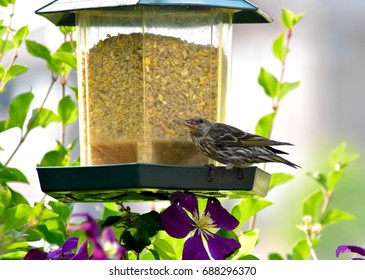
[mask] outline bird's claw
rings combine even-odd
[[[240,180],[244,179],[245,175],[245,173],[243,169],[244,168],[238,168],[237,178]]]
[[[207,177],[207,181],[209,182],[213,181],[214,177],[214,171],[216,167],[214,164],[208,164],[206,165],[209,169],[208,175]]]

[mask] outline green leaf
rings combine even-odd
[[[340,170],[333,170],[328,173],[327,178],[327,189],[331,191],[334,190],[337,185],[343,174],[344,169],[342,168],[338,169]]]
[[[154,248],[157,252],[159,256],[162,260],[175,260],[177,259],[175,250],[174,249],[171,245],[170,243],[163,239],[155,239],[153,243],[153,246]]]
[[[232,209],[231,214],[236,217],[240,223],[238,227],[236,228],[239,228],[253,216],[263,209],[273,204],[272,202],[266,200],[254,198],[243,198],[240,203],[236,204]]]
[[[273,123],[274,120],[276,116],[276,112],[274,110],[274,112],[261,117],[256,126],[255,130],[256,134],[260,135],[267,138],[269,137],[272,129]]]
[[[66,124],[70,124],[74,122],[78,119],[78,109],[76,105],[72,100],[70,96],[65,96],[65,97],[61,99],[58,105],[58,113],[61,118],[63,123]]]
[[[14,36],[13,41],[16,48],[19,48],[22,43],[28,35],[29,34],[29,30],[28,25],[25,25],[18,30]]]
[[[29,203],[27,199],[20,193],[10,188],[12,198],[11,203],[12,207],[13,206],[22,204],[29,205]]]
[[[31,55],[35,57],[41,58],[47,62],[47,66],[51,71],[56,73],[59,74],[62,62],[58,60],[53,58],[49,49],[45,46],[35,41],[27,40],[26,41],[26,46],[29,53]]]
[[[28,123],[27,127],[29,131],[35,128],[40,126],[44,128],[53,122],[58,122],[62,119],[50,110],[45,108],[39,109],[41,108],[38,108],[33,110],[32,116]]]
[[[236,233],[232,230],[219,229],[216,233],[218,235],[224,237],[228,239],[233,239],[238,241],[238,237]]]
[[[76,41],[71,41],[73,42],[67,41],[63,43],[62,43],[59,48],[58,48],[56,52],[67,52],[71,54],[76,50]]]
[[[0,80],[3,79],[4,73],[5,75],[5,70],[3,65],[4,64],[0,63]]]
[[[340,145],[331,151],[330,158],[330,166],[332,169],[336,169],[338,163],[339,163],[342,156],[347,146],[347,144],[345,143],[341,143],[341,145]]]
[[[12,196],[9,187],[0,185],[0,216],[2,215],[4,211],[9,205],[11,201]]]
[[[69,86],[69,87],[74,93],[76,101],[78,101],[78,87],[76,86]]]
[[[0,256],[0,260],[23,260],[25,256],[27,253],[27,251],[17,251],[13,252],[9,252],[5,254],[1,255]]]
[[[269,260],[284,260],[284,256],[283,258],[279,253],[270,253],[268,257]]]
[[[297,23],[303,18],[305,14],[303,13],[301,13],[296,15],[291,11],[287,9],[284,8],[282,9],[281,22],[284,28],[291,30],[292,30]]]
[[[28,183],[28,181],[24,174],[19,170],[15,168],[13,168],[5,167],[4,165],[0,164],[0,182],[1,184],[5,184],[9,182],[13,182]]]
[[[323,188],[324,189],[326,190],[328,185],[327,182],[327,176],[322,173],[316,172],[310,172],[305,174],[309,176],[313,179],[320,184]]]
[[[292,175],[284,173],[272,173],[270,182],[269,189],[270,190],[279,185],[282,185],[294,179],[295,177]]]
[[[293,12],[287,9],[283,8],[282,7],[281,22],[283,27],[290,30],[291,29],[294,27],[294,20],[295,16]]]
[[[310,249],[307,243],[306,239],[301,239],[303,240],[298,241],[293,248],[293,252],[291,256],[290,254],[288,257],[288,259],[293,260],[306,260],[309,258],[310,254]],[[319,241],[318,239],[312,239],[311,241],[313,246],[317,245]]]
[[[47,227],[47,225],[50,221],[50,220],[48,220],[43,224],[41,224],[37,226],[37,230],[40,232],[41,236],[44,240],[50,244],[62,245],[64,243],[66,236],[66,231],[65,229],[63,233],[60,229],[59,231],[51,230]],[[56,223],[56,221],[51,221],[52,222]]]
[[[26,46],[29,53],[31,55],[35,57],[41,58],[48,62],[50,62],[52,59],[50,50],[45,46],[35,41],[30,40],[26,40]]]
[[[6,32],[7,28],[7,26],[3,25],[4,21],[5,20],[0,20],[0,39],[5,32]]]
[[[319,220],[321,208],[324,201],[324,199],[322,191],[316,191],[306,199],[303,203],[302,208],[302,212],[303,216],[308,215],[312,217],[314,221],[318,221]]]
[[[8,52],[13,49],[14,49],[14,45],[13,41],[8,39],[9,40],[1,40],[0,38],[0,50],[4,51],[2,52],[2,56],[3,56]]]
[[[16,230],[14,231],[22,232],[27,224],[28,226],[28,221],[30,216],[32,212],[32,207],[28,205],[22,204],[6,209],[3,214],[0,218],[0,222],[4,227],[4,232],[6,233],[11,230]]]
[[[347,220],[351,220],[355,219],[355,216],[347,212],[337,209],[331,209],[326,213],[321,222],[323,226],[324,225],[327,225],[342,221]]]
[[[160,259],[159,255],[157,251],[152,249],[148,249],[146,250],[144,251],[146,252],[141,252],[144,254],[141,254],[139,259],[142,260],[160,260]]]
[[[294,20],[294,27],[305,15],[305,13],[298,13],[300,14],[296,14]]]
[[[67,204],[57,201],[49,201],[48,204],[56,214],[60,217],[62,221],[66,223],[68,220],[72,212],[73,206],[72,204]]]
[[[54,218],[58,218],[58,214],[55,213],[48,209],[44,204],[40,202],[36,202],[32,210],[32,213],[31,218],[35,219],[39,219],[41,221]]]
[[[11,66],[7,74],[8,74],[8,80],[10,80],[21,74],[25,73],[29,68],[27,66],[14,64],[14,65]]]
[[[37,166],[70,166],[71,162],[71,154],[76,143],[75,139],[68,147],[64,147],[62,143],[58,142],[56,148],[53,150],[46,153],[43,157],[40,164]]]
[[[5,71],[5,77],[2,78],[3,88],[5,84],[11,80],[17,77],[17,76],[22,74],[26,72],[29,68],[26,66],[14,64],[15,65],[10,66],[10,68]]]
[[[286,95],[289,92],[294,90],[300,85],[300,81],[296,81],[298,82],[291,82],[293,83],[287,82],[283,82],[280,87],[280,93],[278,97],[279,101],[283,99]]]
[[[283,33],[281,33],[275,40],[272,47],[274,55],[277,58],[281,61],[283,61],[287,52],[286,48],[284,44],[285,42],[285,34]]]
[[[343,143],[337,147],[333,150],[332,151],[330,157],[330,167],[333,169],[338,171],[340,169],[346,167],[348,163],[358,158],[360,156],[356,153],[352,154],[346,154],[344,153],[346,149],[347,145],[346,143]]]
[[[278,81],[276,77],[272,74],[268,72],[263,68],[261,67],[258,79],[258,83],[262,86],[267,96],[273,98],[278,96],[280,91],[280,86]]]
[[[64,160],[65,162],[65,156],[67,155],[67,151],[65,150],[59,150],[57,151],[50,151],[45,154],[42,159],[39,165],[37,166],[65,166]]]
[[[161,216],[158,212],[154,211],[151,211],[151,212],[143,214],[140,216],[141,226],[143,229],[147,231],[149,237],[155,236],[159,230],[162,230],[161,220]]]
[[[237,260],[260,260],[259,258],[253,255],[249,254],[247,255],[245,255],[238,258]]]
[[[13,98],[13,99],[10,104],[9,109],[9,120],[11,124],[12,127],[16,127],[23,128],[24,124],[25,121],[28,114],[31,103],[34,97],[33,93],[31,92],[25,92],[27,93],[20,94]]]
[[[66,35],[70,33],[72,33],[76,31],[76,27],[72,26],[60,26],[59,29],[62,33],[62,34]]]
[[[238,238],[239,241],[241,245],[237,252],[233,257],[232,259],[239,259],[246,255],[252,254],[253,250],[255,247],[258,241],[259,231],[258,229],[254,230],[248,231],[242,233]]]
[[[77,62],[76,57],[72,54],[68,52],[62,52],[60,51],[53,54],[52,55],[53,59],[59,60],[60,61],[68,65],[75,70],[77,69]]]
[[[6,7],[10,4],[14,4],[16,0],[0,0],[0,6]]]
[[[104,209],[102,217],[102,220],[106,220],[108,216],[120,216],[121,212],[120,213],[119,208],[117,204],[113,202],[106,202],[104,205]]]
[[[141,253],[145,247],[150,246],[151,242],[146,231],[142,229],[130,228],[129,228],[123,232],[121,236],[121,239],[124,244],[125,248],[128,250],[133,250],[138,253]]]

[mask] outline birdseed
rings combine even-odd
[[[86,53],[83,53],[82,63],[83,79],[82,85],[83,105],[88,111],[88,117],[84,114],[89,126],[89,132],[85,138],[87,148],[84,153],[90,153],[85,156],[86,164],[93,165],[115,163],[140,162],[171,164],[186,164],[199,165],[208,163],[207,158],[200,153],[192,143],[183,121],[196,115],[213,120],[217,119],[218,74],[219,69],[218,64],[219,55],[218,48],[191,43],[174,37],[150,34],[133,33],[110,36],[100,41]]]

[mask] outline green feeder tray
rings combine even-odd
[[[266,196],[268,189],[271,175],[256,167],[243,168],[243,176],[242,180],[238,169],[229,170],[223,167],[215,167],[211,174],[211,168],[206,166],[186,166],[153,164],[131,163],[125,164],[71,167],[38,167],[37,171],[42,191],[48,195],[63,202],[75,202],[142,201],[149,201],[168,200],[170,194],[177,191],[189,191],[200,197],[206,197],[213,196],[219,198],[240,198],[250,196]],[[213,175],[210,181],[210,175]]]

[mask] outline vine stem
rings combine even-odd
[[[11,31],[12,20],[13,20],[15,9],[15,4],[13,4],[11,13],[9,17],[9,26],[8,24],[7,29],[5,39],[3,43],[2,48],[0,51],[0,61],[1,61],[4,54],[5,48],[6,48],[6,44],[8,41]]]
[[[63,98],[64,98],[66,94],[66,90],[67,78],[64,74],[61,79],[62,97]],[[61,133],[60,131],[61,137],[61,142],[65,147],[65,139],[66,129],[66,125],[62,120],[61,125]]]
[[[321,215],[323,216],[327,210],[328,207],[333,195],[333,192],[331,191],[326,191],[323,196],[324,196],[324,200],[321,210]]]
[[[292,36],[292,29],[288,29],[287,33],[286,34],[286,41],[284,50],[285,52],[283,57],[281,61],[281,69],[279,81],[279,85],[280,85],[284,82],[284,78],[286,67],[287,57]],[[278,97],[273,97],[272,102],[272,108],[275,114],[278,112],[280,103]],[[255,215],[250,219],[249,230],[253,230],[254,229],[257,217],[256,216],[258,215]],[[269,130],[268,138],[270,138],[271,137],[274,126],[275,117],[274,116],[271,126]],[[266,164],[264,164],[263,169],[265,170],[266,168]]]
[[[45,103],[48,98],[51,91],[57,79],[57,74],[56,76],[53,72],[52,75],[52,79],[50,85],[48,89],[45,97],[41,105],[40,109],[35,116],[35,119],[34,117],[32,122],[31,120],[28,124],[28,126],[31,126],[38,117],[41,111],[44,107]],[[21,136],[20,140],[18,144],[8,159],[4,165],[6,167],[8,166],[10,162],[13,158],[26,139],[28,135],[31,130],[27,129],[24,135],[23,132],[23,128],[21,128]]]
[[[310,233],[309,231],[305,231],[306,238],[307,244],[310,250],[310,253],[313,259],[314,260],[318,260],[317,256],[314,249],[313,245],[311,241]]]

